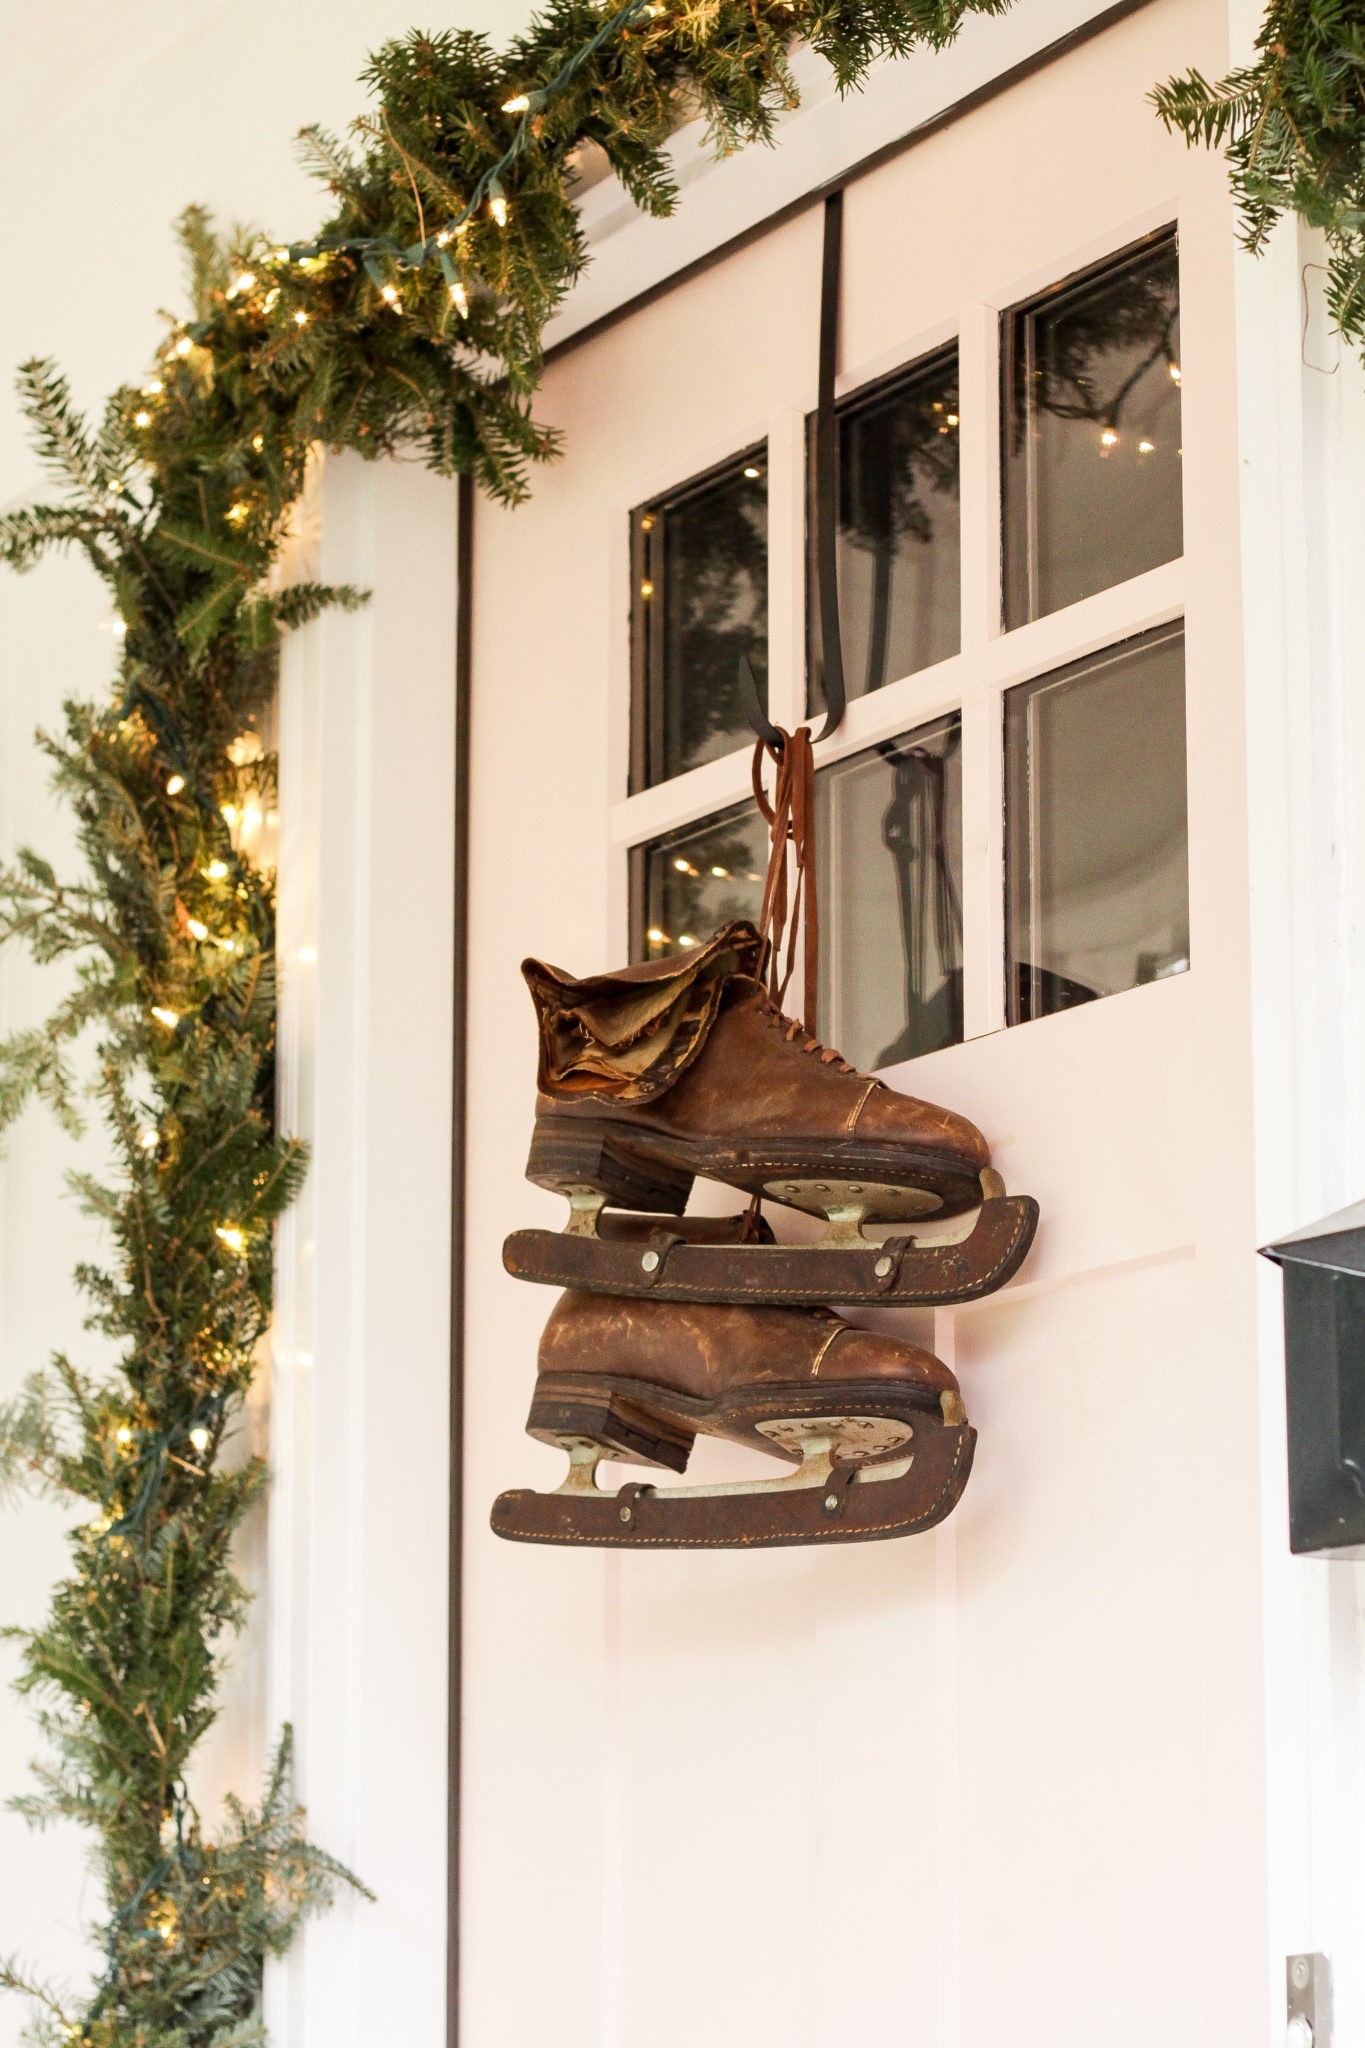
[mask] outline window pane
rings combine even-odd
[[[1018,1023],[1180,972],[1189,966],[1183,630],[1164,628],[1005,694],[1009,1022]]]
[[[1177,244],[1169,233],[1137,251],[1004,316],[1005,624],[1012,628],[1176,558],[1182,553],[1180,356]]]
[[[888,1066],[962,1040],[962,843],[960,719],[954,715],[818,772],[816,802],[821,949],[820,1035],[863,1071]]]
[[[837,553],[841,635],[847,694],[851,700],[957,653],[960,645],[958,366],[956,348],[844,402],[839,409]],[[808,423],[808,667],[811,712],[824,709],[816,545],[814,417]]]
[[[758,922],[768,855],[767,826],[751,802],[679,829],[632,850],[632,959],[638,961],[685,949],[731,920],[743,918]]]
[[[739,748],[753,737],[741,700],[739,660],[747,655],[765,704],[767,665],[767,451],[757,448],[680,492],[637,510],[632,516],[633,605],[632,791],[648,787]]]

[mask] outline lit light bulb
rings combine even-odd
[[[686,874],[694,873],[691,865],[685,858],[679,857],[674,859],[674,866],[676,871]]]
[[[207,1428],[202,1425],[198,1425],[189,1431],[189,1440],[195,1451],[201,1455],[207,1450],[210,1439],[210,1434]]]
[[[145,428],[151,424],[151,414],[144,409],[134,415],[134,424],[140,428]]]
[[[1154,448],[1154,444],[1148,439],[1143,438],[1138,444],[1138,452],[1143,455],[1151,454]]]
[[[653,515],[648,514],[643,516],[640,523],[642,531],[647,532],[652,531],[655,523]]]
[[[689,948],[693,947],[698,943],[694,935],[684,934],[679,937],[679,945],[684,948]]]
[[[252,289],[256,282],[255,275],[249,271],[244,271],[235,279],[234,290],[238,293],[246,292]]]
[[[1116,431],[1111,428],[1107,428],[1101,432],[1100,440],[1103,447],[1108,449],[1118,444],[1119,436]]]
[[[170,796],[175,796],[185,789],[185,779],[183,775],[177,773],[168,778],[166,785],[166,793]]]
[[[436,237],[437,246],[443,248],[448,245],[452,237],[452,231],[447,229],[440,232]]]
[[[641,595],[647,599],[653,595],[654,585],[649,579],[643,579],[640,586]]]
[[[710,872],[713,877],[719,879],[724,879],[728,878],[728,870],[721,866],[717,865],[713,865]]]
[[[1178,385],[1182,382],[1182,375],[1180,366],[1172,362],[1169,366],[1169,374],[1172,380]]]
[[[946,422],[949,427],[954,427],[959,424],[959,416],[953,412],[946,415]]]
[[[179,1022],[178,1014],[169,1008],[154,1005],[151,1012],[152,1016],[168,1029],[174,1030]]]
[[[258,434],[253,437],[252,444],[254,451],[259,453],[263,451],[264,445],[264,438],[262,434]]]
[[[512,114],[519,114],[528,111],[530,107],[530,97],[523,92],[511,98],[503,104],[502,111]]]
[[[449,286],[451,298],[458,312],[462,318],[468,318],[469,304],[467,294],[463,284],[457,281]]]
[[[131,1444],[133,1432],[129,1426],[123,1425],[118,1428],[116,1435],[119,1444],[125,1446]]]
[[[390,305],[396,305],[399,295],[395,287],[387,283],[381,290],[381,297]]]
[[[126,621],[122,619],[117,619],[112,622],[110,630],[117,639],[124,639],[128,631],[128,626]]]
[[[182,336],[176,345],[175,350],[176,356],[187,357],[191,352],[193,344],[188,336]]]
[[[205,872],[210,879],[220,880],[227,876],[228,872],[227,864],[221,860],[215,859],[209,863]]]
[[[238,501],[229,507],[225,515],[228,520],[234,523],[239,523],[245,520],[249,515],[249,507],[244,501]]]
[[[281,296],[279,287],[273,287],[267,294],[263,302],[263,309],[267,314],[272,313]]]
[[[208,927],[201,921],[190,917],[187,921],[187,928],[197,941],[204,941],[208,936]]]
[[[221,806],[221,814],[230,827],[236,826],[238,815],[236,807],[229,802]]]
[[[155,1129],[148,1128],[140,1134],[139,1143],[142,1149],[149,1151],[156,1149],[158,1141],[158,1135]]]
[[[240,1228],[235,1226],[217,1226],[216,1231],[217,1237],[234,1252],[241,1252],[244,1247],[245,1239],[244,1234]]]
[[[258,830],[261,823],[261,810],[257,803],[248,801],[244,809],[242,819],[244,829],[249,835]]]
[[[306,326],[308,319],[308,315],[306,311],[302,309],[297,309],[294,314],[294,322],[300,327]]]
[[[746,479],[754,480],[758,479],[761,473],[758,467],[750,465],[744,468],[743,474]]]
[[[502,193],[491,195],[489,202],[489,210],[496,224],[501,228],[506,226],[508,215],[508,204]]]
[[[647,937],[650,942],[656,944],[666,943],[667,934],[657,927],[650,927],[647,933]]]
[[[163,383],[158,379],[152,379],[142,387],[142,395],[148,397],[160,395],[164,388]]]

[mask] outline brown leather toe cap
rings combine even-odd
[[[954,1374],[935,1355],[897,1338],[846,1323],[820,1359],[817,1376],[822,1384],[886,1381],[902,1385],[917,1385],[936,1396],[946,1392],[957,1394],[960,1388]]]
[[[965,1117],[884,1086],[872,1090],[857,1117],[855,1132],[860,1139],[886,1139],[915,1145],[931,1151],[949,1155],[979,1169],[990,1165],[989,1147],[978,1129]]]

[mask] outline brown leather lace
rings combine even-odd
[[[770,941],[769,991],[779,1011],[794,972],[798,929],[804,925],[804,1023],[807,1031],[813,1030],[817,1007],[819,924],[814,858],[814,767],[810,728],[802,725],[793,734],[777,727],[782,743],[780,752],[762,738],[756,742],[752,766],[754,800],[770,828],[770,854],[759,923],[760,935]],[[763,788],[762,769],[765,752],[775,763],[775,787],[771,805]],[[794,853],[794,876],[789,905],[787,846]],[[780,960],[784,933],[788,939],[785,967]]]
[[[788,1042],[794,1042],[799,1035],[805,1037],[801,1050],[809,1054],[818,1054],[822,1064],[837,1063],[843,1072],[852,1073],[858,1071],[837,1050],[825,1046],[813,1036],[807,1033],[804,1024],[787,1016],[768,995],[764,1005],[765,1020],[774,1028],[780,1029]]]

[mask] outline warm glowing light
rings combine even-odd
[[[112,622],[110,630],[117,639],[124,639],[128,631],[128,626],[126,621],[122,619],[117,619]]]
[[[442,231],[436,236],[436,240],[438,247],[447,247],[452,237],[452,231],[447,229]]]
[[[216,859],[211,861],[205,871],[210,879],[220,880],[226,877],[228,873],[228,868],[225,862]]]
[[[226,515],[228,520],[238,524],[249,517],[250,508],[244,501],[238,501],[228,508]]]
[[[645,515],[640,522],[642,531],[649,532],[653,530],[654,522],[653,515]]]
[[[208,927],[201,921],[190,917],[187,921],[187,927],[193,937],[198,941],[204,941],[208,936]]]
[[[451,298],[458,312],[462,318],[468,318],[469,304],[466,291],[462,283],[456,281],[449,286]]]
[[[160,395],[163,391],[164,387],[160,379],[152,379],[142,387],[142,395],[148,397]]]
[[[236,826],[238,813],[234,804],[226,803],[221,808],[221,814],[230,827]]]
[[[258,434],[253,437],[252,444],[254,450],[259,453],[263,451],[264,445],[264,438],[262,434]]]
[[[1138,452],[1143,455],[1150,454],[1154,448],[1154,444],[1148,439],[1143,438],[1138,444]]]
[[[640,588],[642,596],[647,599],[653,595],[654,587],[652,581],[646,579],[641,582]]]
[[[169,1008],[154,1006],[150,1014],[168,1029],[174,1029],[179,1022],[178,1014]]]
[[[272,313],[281,296],[279,287],[273,287],[267,294],[263,302],[263,309],[267,314]]]
[[[502,111],[513,114],[519,114],[528,111],[531,103],[528,95],[523,93],[515,96],[503,104]]]
[[[273,260],[277,262],[286,262],[290,260],[289,249],[281,247],[273,250],[272,253]]]
[[[244,271],[236,278],[233,289],[239,293],[248,291],[255,285],[256,281],[254,274],[248,271]]]
[[[237,1226],[217,1226],[216,1231],[217,1237],[231,1250],[239,1253],[244,1249],[245,1241],[244,1232]]]
[[[197,1425],[189,1431],[189,1440],[195,1451],[201,1455],[207,1450],[210,1439],[210,1434],[208,1429],[202,1425]]]
[[[144,409],[134,415],[134,424],[140,428],[145,428],[151,424],[151,414]]]
[[[308,319],[308,313],[302,309],[297,309],[293,316],[295,324],[301,327],[306,326]]]
[[[647,937],[651,943],[661,944],[666,942],[667,935],[660,928],[654,927],[648,930]]]
[[[713,865],[710,871],[713,877],[719,879],[727,879],[729,871],[722,866],[717,865]]]
[[[245,830],[250,834],[259,829],[262,815],[259,805],[252,801],[248,801],[244,808],[242,821]]]
[[[752,480],[758,479],[761,473],[758,467],[750,465],[744,468],[743,474],[745,478]]]
[[[166,785],[166,791],[169,796],[175,796],[185,789],[185,779],[183,775],[177,773],[168,778]]]
[[[193,344],[189,337],[183,335],[176,345],[175,350],[176,356],[187,357],[191,352]]]
[[[494,194],[489,201],[489,210],[495,222],[500,228],[505,227],[508,216],[508,208],[506,199],[500,194]]]
[[[140,1134],[139,1142],[143,1150],[151,1151],[156,1148],[158,1141],[158,1134],[155,1129],[148,1128]]]
[[[674,860],[675,870],[681,873],[693,875],[696,871],[691,864],[685,858],[679,857]]]
[[[698,943],[694,935],[684,934],[679,937],[679,945],[684,948],[689,948],[693,947]]]
[[[946,422],[948,426],[953,427],[959,424],[959,416],[952,413],[946,414]]]
[[[392,284],[386,284],[381,291],[381,297],[390,305],[395,305],[398,301],[399,295],[397,290]]]
[[[129,1426],[124,1425],[119,1427],[116,1433],[117,1441],[124,1446],[131,1444],[133,1433]]]
[[[1102,446],[1107,449],[1118,444],[1119,436],[1117,432],[1110,427],[1102,431],[1100,438]]]
[[[1182,382],[1182,375],[1180,366],[1172,362],[1169,366],[1169,374],[1172,380],[1178,385]]]

